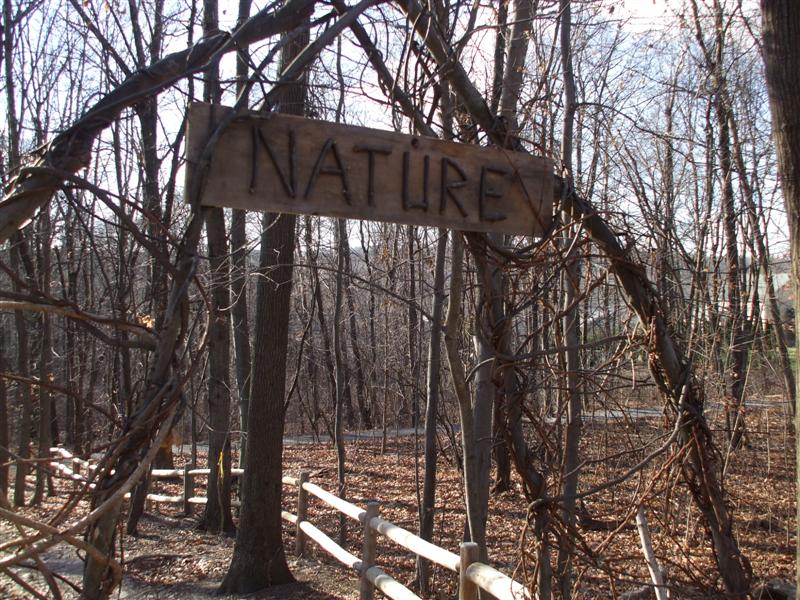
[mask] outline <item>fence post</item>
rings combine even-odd
[[[360,581],[360,600],[372,600],[374,592],[374,587],[367,577],[366,571],[376,563],[377,532],[371,528],[371,519],[379,516],[380,510],[380,503],[372,501],[367,504],[364,525],[364,537],[363,542]]]
[[[301,523],[307,519],[307,513],[308,493],[303,487],[309,478],[309,474],[306,470],[299,474],[298,485],[297,518],[295,540],[295,556],[300,557],[304,556],[306,538],[305,534],[301,529]]]
[[[66,450],[64,454],[60,452],[53,452],[54,448],[51,448],[50,454],[53,459],[58,462],[66,468],[72,470],[71,466],[72,458]]]
[[[184,478],[183,505],[184,514],[187,516],[191,515],[192,509],[190,500],[194,495],[194,475],[190,473],[191,466],[188,462],[183,468],[184,472],[183,474]]]
[[[466,575],[467,568],[473,563],[478,561],[479,555],[479,549],[478,544],[471,542],[463,542],[460,546],[459,586],[459,600],[477,600],[478,586],[468,579]]]

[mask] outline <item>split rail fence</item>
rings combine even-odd
[[[416,594],[389,575],[376,564],[378,536],[382,536],[414,554],[455,573],[459,576],[459,600],[477,600],[479,590],[484,590],[498,600],[531,600],[531,595],[525,587],[491,566],[478,562],[478,544],[465,542],[460,545],[460,553],[456,554],[424,540],[418,536],[380,517],[380,502],[369,502],[365,509],[342,499],[308,480],[308,473],[302,472],[298,478],[283,476],[283,483],[297,489],[296,514],[283,510],[281,518],[295,526],[295,554],[300,557],[304,556],[307,539],[312,540],[327,553],[359,575],[360,600],[371,600],[376,588],[392,600],[420,600]],[[308,520],[309,495],[313,496],[361,525],[363,534],[362,554],[360,558],[342,547]],[[182,469],[151,469],[151,479],[183,479],[183,495],[147,494],[147,501],[181,505],[185,514],[191,514],[192,506],[207,503],[207,497],[195,495],[195,476],[209,474],[209,469],[192,469],[187,466]],[[53,447],[51,451],[55,459],[51,464],[61,477],[93,486],[87,477],[95,467],[91,462],[73,455],[62,447]],[[239,477],[245,472],[241,469],[232,469],[232,476]]]

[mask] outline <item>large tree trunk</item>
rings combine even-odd
[[[779,172],[789,224],[795,292],[795,332],[800,334],[800,44],[800,5],[794,0],[761,0],[763,45],[762,49],[773,124],[773,136],[777,151]],[[800,375],[800,343],[795,341],[796,374]],[[796,431],[800,431],[800,410],[795,410]],[[800,481],[800,445],[798,445],[797,477]],[[800,582],[800,553],[797,553],[797,575]],[[799,386],[795,397],[800,399]],[[800,386],[800,377],[797,377],[796,385]],[[800,518],[797,523],[800,536]]]
[[[247,437],[247,469],[242,481],[242,510],[231,564],[220,588],[220,593],[249,593],[269,586],[294,581],[285,558],[281,536],[282,459],[286,357],[294,243],[295,216],[268,214],[264,218],[257,296],[253,370],[259,375],[252,378],[250,409],[248,415],[249,432],[258,434]]]
[[[295,215],[268,214],[264,215],[257,295],[253,372],[258,375],[251,379],[250,405],[248,414],[247,469],[242,481],[242,499],[241,516],[230,567],[219,589],[220,593],[248,593],[271,586],[294,581],[285,557],[282,539],[281,501],[282,497],[282,451],[285,410],[286,362],[295,240]],[[306,99],[306,82],[304,77],[286,87],[279,101],[279,111],[290,114],[304,115]],[[308,42],[309,34],[307,29],[281,51],[281,69],[289,64]]]

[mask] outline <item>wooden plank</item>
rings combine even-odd
[[[354,520],[360,522],[366,514],[365,510],[334,495],[315,484],[311,483],[304,483],[302,488],[322,500],[327,504]]]
[[[553,210],[554,166],[551,160],[522,153],[358,127],[348,126],[284,115],[249,112],[238,117],[222,132],[215,144],[201,196],[202,204],[252,210],[309,214],[393,222],[467,230],[541,236],[550,228]],[[232,109],[194,102],[189,109],[187,141],[187,195],[213,125]]]
[[[468,579],[476,584],[482,589],[488,592],[499,600],[531,600],[531,595],[525,587],[492,567],[481,563],[477,562],[469,565],[466,570],[465,574]]]
[[[61,447],[51,447],[50,449],[51,453],[60,455],[63,459],[67,460],[71,460],[82,465],[90,465],[91,463],[87,460],[73,455],[67,450]]]
[[[53,462],[49,462],[50,466],[58,472],[63,477],[79,483],[84,483],[88,480],[80,474],[73,471],[66,466],[59,463]],[[95,485],[94,483],[90,484],[89,483],[90,489],[94,489]]]
[[[151,469],[151,478],[156,479],[161,479],[178,478],[182,477],[184,473],[182,469],[181,470],[175,469]]]
[[[409,589],[385,573],[381,567],[373,566],[366,570],[365,575],[372,584],[389,598],[396,600],[421,600],[421,598],[415,594]]]
[[[337,560],[346,566],[358,572],[361,565],[361,560],[356,556],[340,546],[324,533],[308,521],[302,521],[299,526],[308,537],[317,543],[320,547]]]
[[[152,502],[161,503],[180,504],[184,502],[183,496],[170,496],[159,494],[147,494],[146,499]]]
[[[370,526],[383,535],[401,546],[414,553],[454,572],[458,572],[460,563],[460,556],[424,540],[418,536],[394,524],[379,517],[370,519]]]

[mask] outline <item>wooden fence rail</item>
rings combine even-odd
[[[412,553],[450,570],[459,576],[459,600],[477,600],[479,590],[486,591],[498,600],[531,600],[532,596],[524,586],[492,567],[478,561],[478,545],[471,542],[461,543],[459,555],[424,540],[411,532],[380,517],[380,503],[371,501],[365,509],[342,499],[308,480],[308,473],[304,472],[298,477],[283,476],[282,482],[297,489],[297,514],[282,510],[282,519],[295,526],[295,553],[299,558],[305,554],[306,542],[309,538],[326,552],[358,575],[361,600],[372,600],[376,588],[392,600],[421,600],[412,591],[390,576],[377,565],[376,545],[378,536],[383,536]],[[342,547],[308,520],[308,499],[310,494],[363,526],[362,558],[358,557]],[[207,497],[195,495],[195,476],[210,474],[210,469],[192,469],[187,466],[182,469],[151,469],[151,478],[183,480],[183,495],[174,496],[147,494],[147,500],[158,503],[183,504],[184,514],[190,514],[192,505],[207,503]],[[74,481],[87,483],[92,488],[90,481],[94,466],[91,462],[74,456],[62,447],[53,447],[51,451],[55,459],[50,465],[62,476]],[[232,477],[240,477],[245,472],[241,469],[231,469]]]

